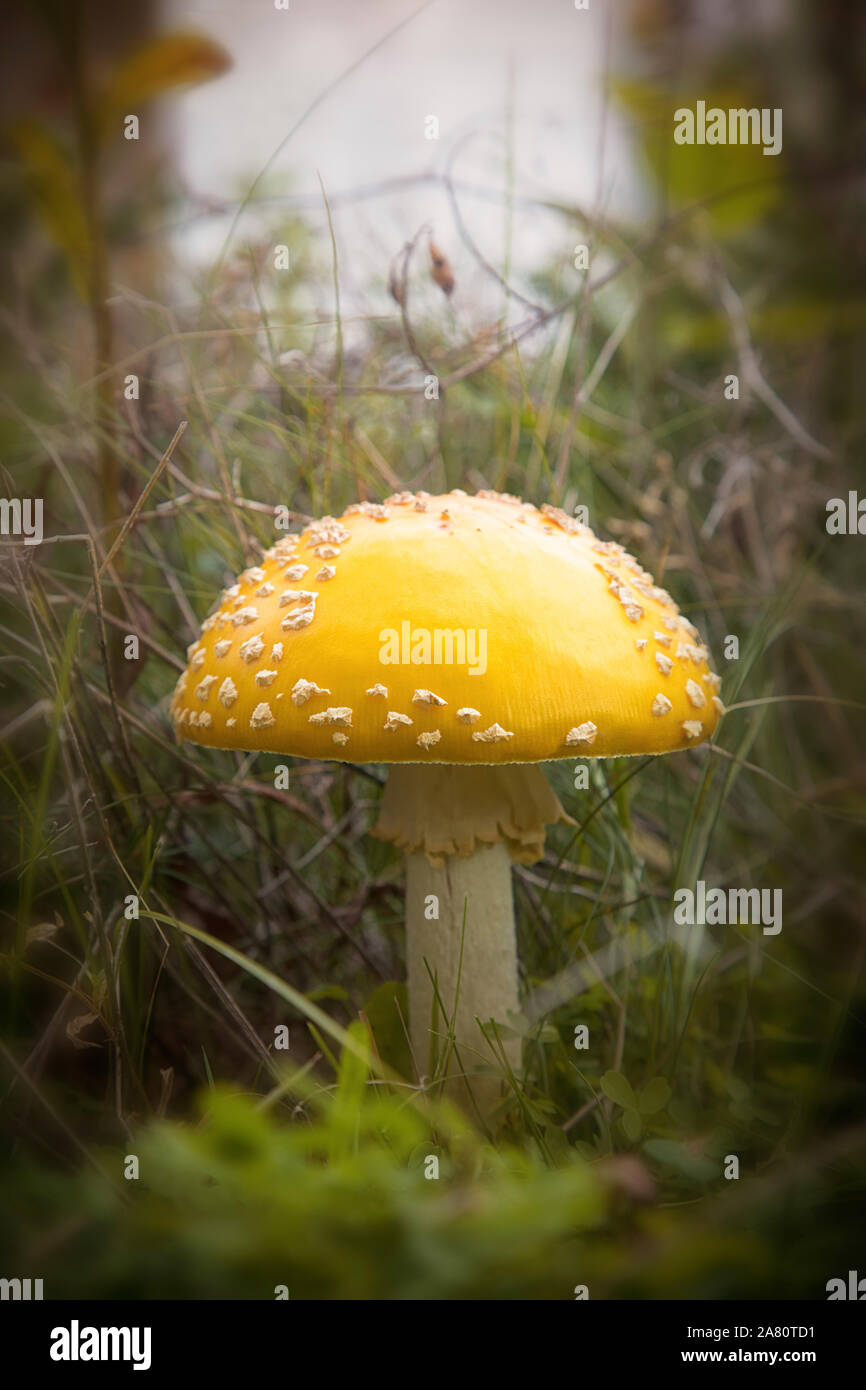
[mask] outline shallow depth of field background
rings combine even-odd
[[[862,1266],[864,1191],[864,537],[827,535],[826,502],[864,485],[866,18],[845,4],[564,4],[350,3],[132,7],[40,3],[7,20],[2,90],[1,493],[45,499],[42,546],[1,538],[0,1179],[0,1262],[5,1276],[44,1278],[46,1297],[272,1298],[280,1285],[294,1298],[570,1299],[585,1284],[592,1298],[824,1298],[827,1281]],[[524,1076],[485,1129],[416,1087],[400,1025],[404,958],[402,858],[369,836],[386,769],[292,761],[289,789],[274,789],[274,759],[176,745],[166,707],[186,650],[221,587],[272,542],[274,507],[290,506],[298,522],[403,488],[496,488],[588,513],[597,533],[623,542],[666,586],[709,643],[729,711],[713,744],[667,758],[599,761],[582,791],[567,760],[546,769],[577,828],[552,831],[542,863],[513,870],[525,1007]],[[696,102],[784,109],[784,152],[674,146],[673,110]],[[777,937],[750,926],[675,929],[671,896],[701,879],[711,886],[782,889],[785,925]],[[450,297],[431,278],[430,235],[454,270]],[[122,138],[127,114],[140,116],[140,140]],[[429,372],[442,384],[438,402],[423,396]]]

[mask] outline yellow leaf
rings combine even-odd
[[[101,105],[100,121],[104,130],[110,128],[120,116],[133,112],[145,102],[174,88],[200,83],[218,77],[230,68],[232,61],[228,53],[218,44],[203,35],[178,32],[157,37],[134,51],[119,66],[105,91]]]

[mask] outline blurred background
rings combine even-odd
[[[5,272],[0,308],[0,461],[3,496],[44,502],[42,544],[2,535],[0,974],[0,1248],[5,1275],[45,1279],[45,1297],[304,1298],[571,1299],[580,1284],[595,1298],[826,1298],[826,1282],[857,1268],[864,1206],[863,536],[827,533],[827,502],[864,486],[866,12],[844,4],[629,0],[617,5],[393,0],[114,6],[41,0],[6,15],[0,59],[0,234]],[[713,743],[672,758],[598,761],[584,790],[566,761],[546,769],[576,828],[557,827],[539,865],[514,868],[524,1007],[524,1075],[486,1125],[467,1119],[414,1076],[404,1037],[403,869],[399,854],[369,836],[385,775],[381,767],[293,761],[288,788],[274,784],[277,760],[176,745],[167,715],[168,697],[217,592],[273,540],[275,508],[290,507],[295,523],[404,488],[496,488],[588,514],[598,535],[623,542],[669,590],[709,644],[729,711]],[[672,894],[696,883],[783,890],[784,927],[777,937],[745,925],[676,932]],[[674,110],[696,104],[783,110],[783,148],[675,145]]]

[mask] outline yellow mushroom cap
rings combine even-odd
[[[222,596],[222,605],[206,620],[172,699],[171,713],[178,736],[208,745],[358,762],[492,764],[674,751],[695,745],[712,734],[721,712],[718,685],[696,631],[670,597],[620,544],[599,541],[591,530],[558,509],[487,491],[472,497],[457,491],[444,495],[398,493],[383,505],[360,503],[281,539]]]

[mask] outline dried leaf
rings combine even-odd
[[[25,939],[25,945],[28,946],[33,943],[49,940],[56,934],[60,923],[56,922],[43,922],[32,925],[27,931]]]
[[[455,283],[454,275],[449,262],[433,241],[431,239],[429,246],[431,261],[431,274],[434,281],[446,295],[450,295],[454,289]]]
[[[402,280],[393,268],[389,278],[389,291],[392,297],[398,304],[402,306],[404,298]]]
[[[96,1007],[100,1007],[104,1002],[107,996],[107,981],[105,973],[102,969],[89,968],[87,973],[90,984],[90,997]]]
[[[69,1020],[66,1029],[67,1036],[77,1049],[81,1049],[98,1047],[100,1045],[78,1036],[83,1029],[98,1020],[98,1015],[93,1013],[87,1013]]]

